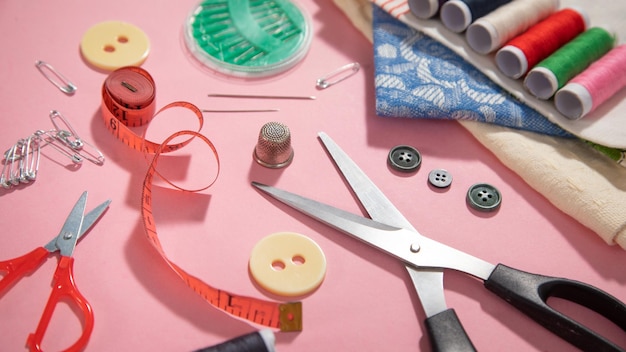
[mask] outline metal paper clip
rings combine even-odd
[[[77,154],[91,162],[99,165],[103,164],[105,160],[104,156],[96,147],[80,138],[77,132],[72,127],[64,116],[58,110],[52,110],[50,113],[50,118],[55,128],[54,138],[77,153]],[[62,128],[57,124],[56,120],[60,120],[66,128]],[[85,146],[88,146],[92,151],[86,150]]]
[[[74,94],[77,89],[77,87],[64,76],[60,73],[53,67],[49,64],[38,59],[35,64],[37,68],[44,76],[48,80],[65,94],[70,95]]]
[[[345,65],[332,72],[321,78],[317,79],[316,84],[317,88],[321,89],[325,89],[342,81],[356,74],[360,69],[360,65],[358,62],[354,62]],[[333,78],[337,78],[333,81],[329,80]]]

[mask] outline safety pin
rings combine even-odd
[[[49,145],[59,152],[67,157],[76,164],[82,163],[83,159],[79,154],[75,153],[71,153],[61,146],[57,145],[56,130],[49,131],[39,130],[34,134],[46,142],[43,146]]]
[[[27,139],[21,139],[11,148],[5,154],[6,157],[0,178],[0,185],[7,189],[12,186],[16,186],[22,183],[28,183],[34,180],[36,176],[39,161],[38,144],[32,135]]]
[[[43,74],[45,78],[49,81],[64,93],[68,95],[72,95],[77,91],[77,87],[64,76],[55,69],[54,67],[47,63],[37,59],[35,65],[39,71]],[[56,80],[53,76],[60,80],[60,82]]]
[[[89,161],[98,165],[102,165],[105,160],[104,156],[96,147],[80,138],[77,133],[69,123],[67,119],[57,110],[52,110],[50,113],[50,118],[56,130],[54,138],[58,139],[61,143],[70,148],[81,156]],[[66,129],[60,128],[56,121],[58,119],[68,128]],[[84,147],[85,145],[91,148],[94,151],[86,151]]]
[[[81,139],[78,134],[69,123],[67,119],[57,110],[51,110],[49,116],[54,127],[57,132],[66,131],[65,136],[63,142],[73,149],[78,149],[82,147],[82,143]],[[59,119],[63,123],[65,128],[61,128],[56,122],[56,119]],[[70,139],[71,136],[74,139]]]
[[[10,160],[16,160],[18,157],[16,153],[16,145],[13,146],[5,151],[4,156],[5,160],[9,161]]]
[[[5,157],[4,165],[2,170],[2,174],[0,177],[0,185],[7,189],[16,184],[18,184],[14,182],[14,173],[13,169],[17,159],[17,151],[18,145],[17,143],[11,147],[5,154],[7,154],[11,157]],[[8,166],[10,162],[10,167]]]
[[[35,180],[37,175],[39,165],[40,153],[39,136],[32,135],[27,138],[22,148],[22,157],[20,160],[19,174],[19,178],[20,182],[24,183],[28,183]]]
[[[325,89],[342,81],[356,74],[360,69],[360,65],[358,62],[354,62],[345,65],[330,73],[316,80],[316,86],[320,89]],[[336,77],[340,77],[333,81],[329,81],[330,79]]]

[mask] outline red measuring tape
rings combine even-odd
[[[155,113],[155,82],[148,72],[138,67],[125,67],[112,72],[104,82],[102,90],[102,116],[107,127],[117,139],[134,149],[154,155],[148,169],[142,188],[142,215],[145,233],[149,241],[169,266],[182,280],[188,286],[212,305],[233,316],[263,326],[288,331],[300,331],[302,327],[302,319],[301,302],[281,303],[263,300],[234,294],[211,286],[186,272],[167,257],[158,237],[155,221],[152,210],[152,185],[155,174],[177,189],[194,192],[207,189],[215,182],[219,173],[219,157],[216,149],[210,140],[199,132],[203,124],[202,112],[193,104],[186,102],[176,102],[168,104]],[[160,154],[178,150],[195,138],[202,141],[210,147],[217,162],[217,171],[214,179],[205,187],[195,190],[186,190],[172,183],[157,172],[157,165]],[[177,107],[190,110],[197,116],[199,123],[198,131],[180,131],[173,134],[160,144],[145,140],[145,129],[142,136],[134,132],[130,127],[139,127],[147,124],[157,115],[164,110]],[[186,136],[190,137],[182,142],[169,144],[175,139]]]

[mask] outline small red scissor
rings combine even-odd
[[[5,261],[0,261],[0,272],[6,273],[0,282],[0,297],[4,294],[10,287],[23,277],[31,273],[41,265],[50,254],[59,251],[61,256],[54,274],[51,293],[40,320],[35,333],[29,335],[26,343],[31,351],[41,351],[41,343],[55,308],[61,299],[66,299],[74,303],[84,316],[84,324],[82,334],[76,342],[65,351],[80,351],[85,347],[93,330],[94,320],[92,308],[76,287],[73,275],[73,267],[74,259],[72,255],[79,238],[87,232],[108,207],[110,200],[105,201],[88,213],[84,215],[88,192],[84,192],[76,203],[58,235],[43,247],[39,247],[25,255]]]

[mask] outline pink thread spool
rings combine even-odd
[[[566,117],[573,120],[579,119],[585,116],[594,110],[626,86],[626,43],[616,47],[571,80],[561,89],[555,94],[555,105],[558,111]]]

